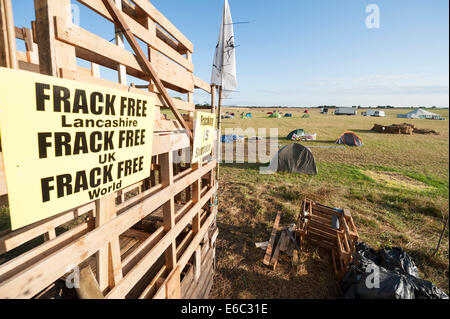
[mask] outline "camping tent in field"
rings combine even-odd
[[[296,130],[295,130],[288,134],[288,136],[286,137],[288,140],[292,140],[292,138],[294,134],[297,135],[302,135],[306,132],[302,129],[298,129]]]
[[[363,143],[361,139],[354,132],[350,131],[347,131],[343,133],[336,142],[336,144],[352,146],[363,146]]]
[[[268,117],[271,118],[281,118],[282,117],[278,112],[274,112]]]
[[[282,148],[278,153],[272,160],[270,164],[270,169],[274,171],[283,172],[298,173],[302,173],[312,175],[317,175],[318,173],[314,157],[311,150],[302,145],[297,143],[293,143]]]
[[[406,114],[398,114],[397,117],[398,118],[421,119],[428,119],[441,120],[445,120],[439,114],[433,113],[419,108]]]
[[[247,113],[246,116],[248,118],[252,118],[252,113]]]
[[[290,113],[287,113],[283,116],[287,118],[291,118],[294,116]]]

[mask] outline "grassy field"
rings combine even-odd
[[[346,130],[353,130],[363,139],[364,146],[360,148],[312,148],[320,173],[316,176],[281,173],[270,175],[259,175],[258,164],[225,164],[221,166],[218,222],[221,233],[218,240],[216,278],[212,293],[212,298],[338,298],[342,293],[333,275],[330,258],[326,252],[311,246],[301,256],[300,269],[293,269],[287,257],[282,257],[280,265],[276,271],[271,271],[261,263],[265,252],[255,247],[254,243],[268,240],[277,210],[283,212],[282,224],[295,223],[302,199],[309,198],[333,207],[350,208],[362,240],[375,248],[386,246],[401,246],[413,257],[420,270],[422,278],[429,280],[448,293],[449,289],[448,276],[449,260],[448,229],[438,253],[434,258],[430,256],[436,245],[443,227],[443,217],[448,215],[449,195],[449,125],[447,121],[397,119],[395,115],[409,110],[388,110],[386,118],[351,116],[320,115],[318,110],[313,110],[309,119],[302,119],[303,109],[281,110],[293,114],[295,118],[269,119],[266,114],[267,109],[251,109],[254,119],[223,119],[223,133],[226,128],[279,128],[280,144],[292,143],[282,139],[294,129],[302,128],[309,133],[317,133],[319,140],[303,144],[314,146],[335,145],[334,141]],[[387,125],[408,122],[420,128],[437,130],[440,135],[396,135],[375,133],[370,131],[375,123]],[[450,111],[446,110],[435,110],[448,119]],[[248,110],[238,109],[225,109],[238,114]]]

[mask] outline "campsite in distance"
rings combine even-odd
[[[270,2],[227,0],[205,1],[149,0],[0,0],[0,299],[314,299],[449,299],[449,190],[448,1],[379,1],[378,5],[354,1],[315,0]],[[228,307],[201,306],[187,304],[180,313],[212,316]],[[273,312],[269,300],[247,314]],[[232,307],[235,315],[253,304],[236,301]],[[166,316],[175,308],[162,303]]]
[[[449,129],[448,120],[417,119],[399,118],[399,114],[407,114],[414,109],[384,109],[385,117],[364,116],[360,114],[369,109],[359,109],[356,116],[336,116],[330,108],[328,114],[321,114],[321,108],[307,108],[310,117],[304,118],[306,108],[248,108],[228,107],[223,109],[223,114],[252,114],[248,117],[222,118],[222,135],[226,134],[226,129],[242,129],[241,134],[250,128],[268,128],[278,128],[279,148],[295,143],[299,143],[310,149],[315,157],[318,175],[284,172],[268,175],[259,175],[260,164],[221,164],[221,173],[219,222],[223,231],[218,251],[221,256],[218,260],[218,283],[213,288],[213,296],[224,298],[270,298],[275,290],[280,298],[326,298],[339,297],[340,293],[333,282],[334,275],[329,269],[330,257],[316,249],[303,254],[302,260],[307,265],[314,260],[320,267],[303,266],[294,280],[289,274],[289,259],[284,256],[275,276],[266,277],[266,268],[256,261],[260,255],[254,248],[255,243],[267,240],[277,210],[283,212],[284,224],[295,223],[303,198],[307,197],[325,202],[332,207],[348,207],[352,212],[361,240],[374,247],[393,246],[408,247],[408,251],[413,257],[424,278],[433,282],[448,293],[448,229],[443,239],[440,254],[432,257],[428,254],[436,247],[443,224],[443,219],[448,212],[448,193]],[[412,124],[421,129],[438,131],[439,135],[429,134],[385,134],[371,131],[375,124],[388,126],[406,122]],[[232,260],[240,259],[241,251],[236,250],[238,242],[245,247],[243,254],[245,258],[239,266],[246,280],[234,281],[230,272],[233,265]],[[363,146],[357,147],[335,144],[345,131],[352,131],[363,141]],[[308,135],[316,134],[318,139],[310,141],[293,141],[286,138],[294,130],[302,131]],[[427,109],[445,118],[449,118],[449,109]],[[278,280],[290,280],[289,289],[279,289]],[[248,146],[250,139],[245,138],[234,143]],[[311,296],[311,289],[304,290],[305,285],[316,288]],[[275,109],[280,116],[270,117]],[[321,285],[315,285],[317,279],[321,277]],[[265,278],[263,283],[257,278]]]

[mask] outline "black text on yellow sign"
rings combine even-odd
[[[153,130],[155,108],[153,99],[144,95],[133,94],[101,87],[20,71],[0,69],[0,118],[2,145],[10,207],[12,229],[16,229],[89,202],[145,179],[150,173]]]
[[[207,156],[211,154],[212,149],[214,141],[215,127],[215,118],[214,114],[203,112],[197,112],[196,116],[195,129],[195,133],[193,147],[192,164]]]

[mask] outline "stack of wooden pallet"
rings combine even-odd
[[[315,244],[330,250],[332,257],[335,274],[338,278],[342,278],[349,266],[352,259],[352,254],[355,249],[355,244],[358,239],[358,234],[352,217],[348,209],[343,210],[335,208],[328,207],[309,200],[304,200],[298,222],[296,235],[302,248],[306,240],[311,243]]]

